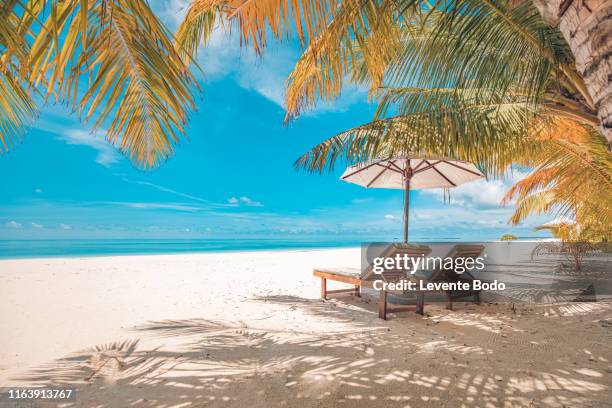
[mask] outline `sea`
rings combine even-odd
[[[358,247],[364,242],[399,241],[396,239],[377,239],[362,237],[336,239],[304,238],[238,238],[196,239],[92,239],[0,240],[0,258],[8,259],[14,258],[69,257],[96,256],[107,256],[145,254],[161,254],[238,251],[341,248]],[[466,241],[455,237],[446,237],[435,239],[419,239],[418,242],[451,242]],[[529,239],[535,239],[539,237],[518,237],[522,240]]]

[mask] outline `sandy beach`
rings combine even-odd
[[[0,262],[0,386],[64,385],[76,387],[78,407],[116,407],[139,406],[172,407],[210,406],[235,407],[309,406],[494,407],[612,407],[612,304],[608,302],[547,305],[510,304],[485,302],[481,305],[459,303],[454,311],[445,310],[442,304],[428,304],[425,317],[405,312],[384,321],[377,318],[375,293],[367,293],[360,299],[344,296],[325,301],[319,299],[319,281],[312,277],[313,266],[358,266],[359,249],[332,249],[165,255],[6,260]]]

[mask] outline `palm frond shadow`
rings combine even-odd
[[[318,317],[340,323],[346,323],[355,328],[366,328],[369,330],[373,328],[383,328],[382,321],[377,318],[377,292],[366,288],[362,288],[362,297],[358,298],[351,296],[341,296],[330,300],[312,299],[307,299],[295,296],[285,295],[257,296],[250,300],[256,302],[271,303],[286,306],[288,310],[298,309],[305,314]]]
[[[95,346],[90,349],[75,353],[69,356],[41,366],[19,379],[34,385],[62,385],[82,382],[87,383],[96,382],[100,377],[110,381],[120,378],[124,381],[128,379],[134,379],[142,377],[158,368],[160,364],[150,364],[153,362],[147,360],[141,351],[137,351],[139,339],[112,342]]]
[[[490,269],[483,277],[489,280],[496,278],[506,282],[506,289],[502,292],[484,299],[505,299],[513,302],[538,303],[558,303],[580,301],[585,291],[590,287],[595,288],[593,300],[603,300],[612,298],[612,282],[609,277],[610,261],[604,257],[591,256],[585,258],[583,270],[577,270],[563,263],[559,256],[543,256],[532,260],[519,262],[515,264],[499,264],[489,265]]]
[[[274,330],[251,323],[209,320],[200,318],[151,321],[130,329],[135,338],[102,344],[36,368],[16,380],[33,385],[57,385],[77,387],[77,401],[72,405],[107,407],[139,405],[166,407],[182,402],[241,407],[248,401],[256,406],[269,406],[270,395],[274,395],[274,405],[298,406],[317,404],[350,404],[358,406],[391,406],[408,402],[435,401],[440,397],[470,406],[522,404],[547,397],[557,405],[585,406],[592,398],[605,398],[606,386],[594,378],[576,376],[570,361],[554,358],[554,349],[520,344],[528,354],[551,353],[551,366],[544,366],[534,372],[527,359],[496,367],[495,376],[483,374],[492,363],[493,341],[502,341],[497,332],[476,336],[490,339],[479,344],[468,344],[448,332],[434,332],[422,322],[406,331],[406,319],[398,319],[369,327],[365,318],[353,319],[355,311],[350,308],[293,296],[267,296],[252,300],[278,304],[333,321],[352,322],[349,330],[311,332],[291,330]],[[506,324],[509,320],[484,314],[479,318],[464,314],[456,327],[472,325],[486,334],[486,326]],[[557,388],[554,396],[537,386],[543,379]],[[517,368],[526,370],[517,375]]]

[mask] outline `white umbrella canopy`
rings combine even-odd
[[[341,177],[342,180],[369,188],[380,188],[401,189],[405,190],[404,223],[404,242],[408,242],[409,193],[410,189],[452,188],[484,177],[481,171],[472,163],[442,158],[427,157],[402,157],[376,160],[355,165],[347,168]]]
[[[544,229],[551,228],[555,228],[564,225],[575,225],[576,221],[572,219],[565,217],[558,217],[537,227],[535,228]]]

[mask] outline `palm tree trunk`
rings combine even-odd
[[[532,0],[546,22],[552,25],[559,26],[560,30],[568,43],[576,60],[576,69],[583,79],[596,108],[601,125],[600,130],[611,145],[612,143],[612,10],[612,0]]]

